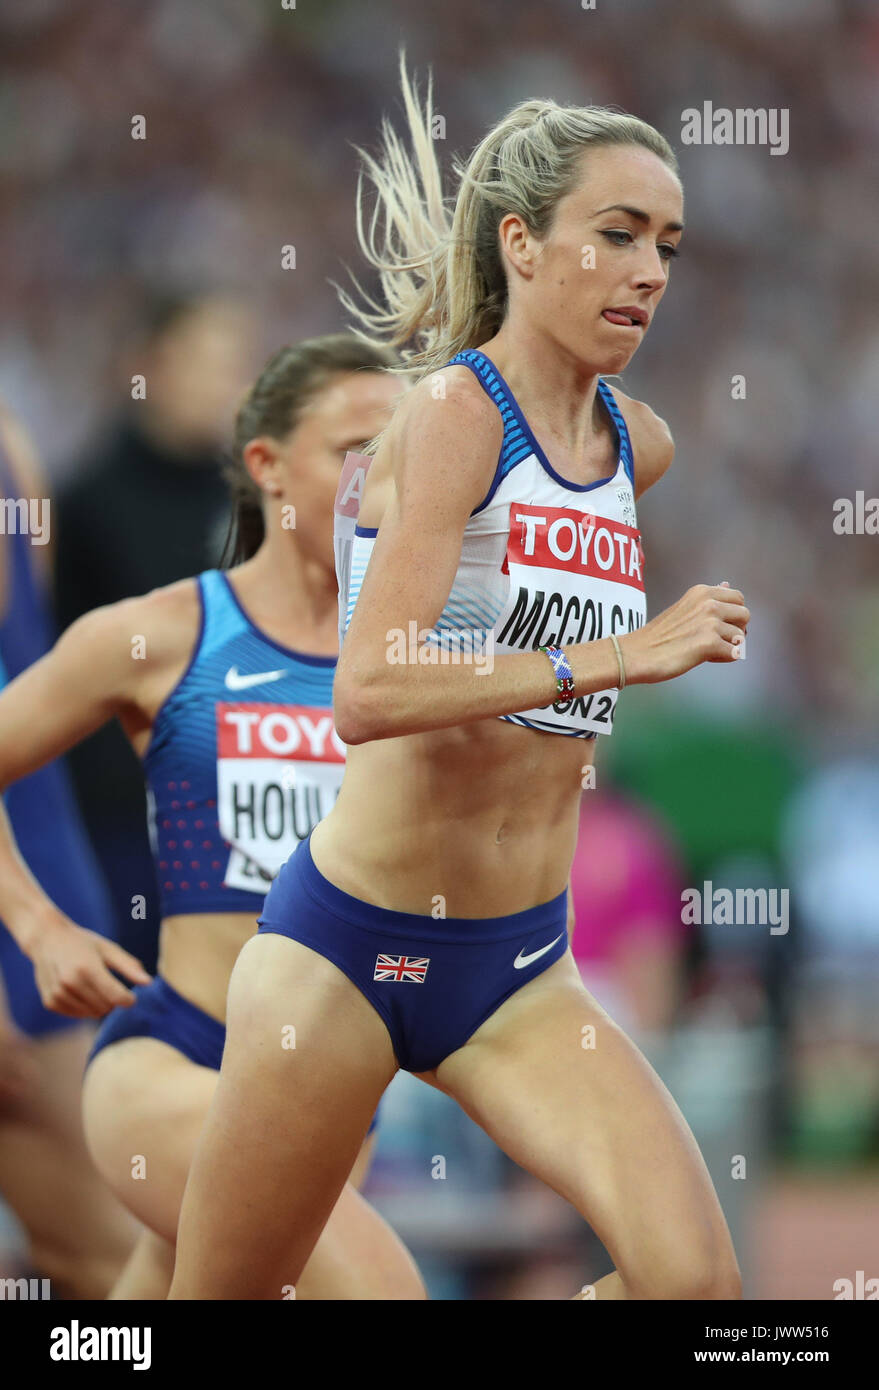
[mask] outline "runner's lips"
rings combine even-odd
[[[648,321],[647,312],[635,306],[625,306],[618,308],[610,308],[602,311],[602,316],[609,322],[622,326],[646,328]]]

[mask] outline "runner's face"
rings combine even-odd
[[[572,191],[559,201],[547,236],[539,243],[531,277],[519,282],[527,296],[527,316],[537,318],[539,328],[595,371],[610,374],[622,371],[639,347],[668,284],[670,264],[681,236],[683,197],[679,179],[656,155],[642,147],[609,147],[588,152],[581,160],[581,175]],[[626,307],[643,311],[647,322],[633,324],[617,315],[609,319],[606,312]]]
[[[296,427],[282,443],[280,452],[282,492],[281,502],[295,507],[295,527],[300,543],[314,556],[332,557],[333,508],[341,467],[347,451],[357,452],[389,423],[394,407],[405,388],[400,379],[378,371],[346,372],[334,378],[306,407]]]

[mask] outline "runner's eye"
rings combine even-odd
[[[633,241],[632,233],[624,229],[610,229],[601,231],[601,235],[605,237],[618,247]],[[672,244],[664,243],[657,246],[663,261],[669,261],[681,254],[680,250]]]

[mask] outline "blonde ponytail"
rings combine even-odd
[[[679,172],[672,146],[654,128],[634,116],[602,107],[562,106],[551,100],[531,99],[518,104],[487,134],[466,162],[453,161],[459,188],[452,208],[444,195],[432,132],[434,116],[432,76],[423,107],[417,89],[406,73],[405,54],[400,50],[400,79],[411,150],[410,154],[386,117],[382,122],[382,149],[378,159],[358,148],[363,163],[357,186],[356,223],[359,244],[370,265],[378,271],[384,303],[374,300],[354,281],[361,303],[336,285],[342,304],[353,320],[353,331],[366,341],[401,348],[404,365],[394,370],[418,380],[445,365],[453,355],[495,336],[506,313],[507,285],[497,235],[500,219],[509,212],[519,213],[536,236],[545,235],[558,200],[572,187],[583,150],[611,145],[643,146]],[[363,194],[364,175],[370,179],[376,191],[376,203],[367,219]]]

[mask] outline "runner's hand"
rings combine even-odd
[[[152,978],[135,957],[118,945],[97,933],[80,927],[58,912],[49,921],[43,920],[31,936],[28,953],[35,967],[36,980],[44,1006],[61,1014],[72,1017],[101,1017],[117,1006],[128,1006],[135,1002],[135,995],[115,978],[111,970],[136,984],[149,984]]]
[[[654,683],[671,679],[705,662],[731,662],[739,658],[750,615],[740,591],[724,583],[720,585],[697,585],[688,590],[677,602],[642,627],[619,638],[628,683]]]

